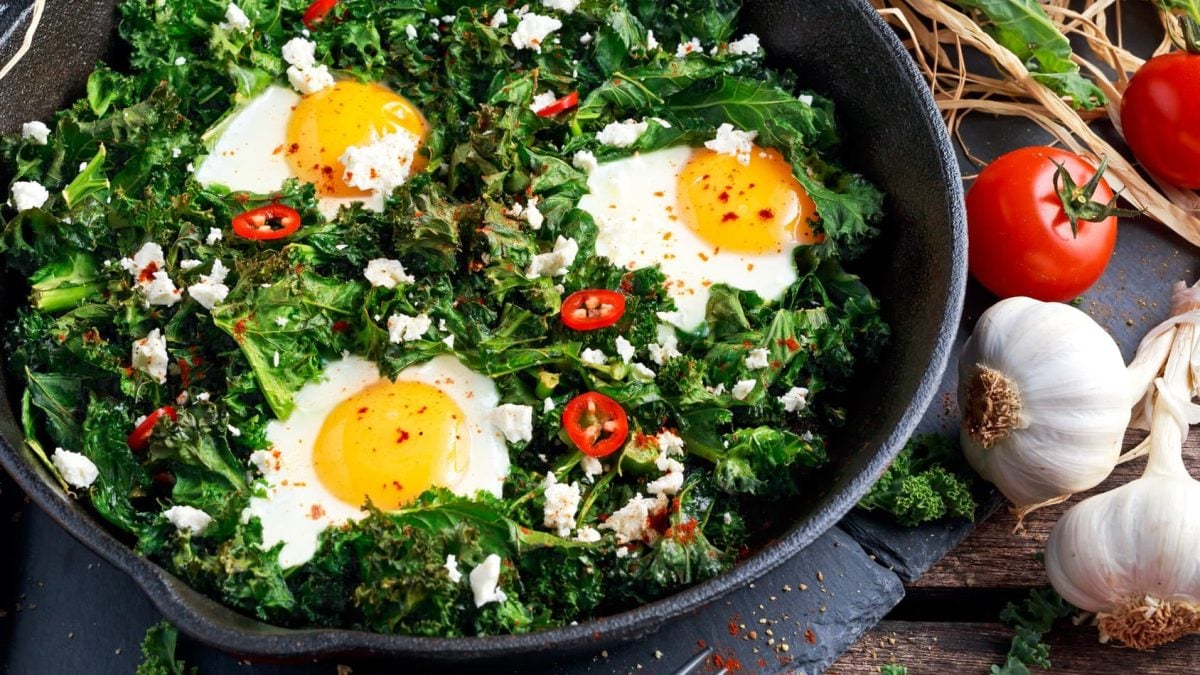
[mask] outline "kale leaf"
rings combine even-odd
[[[1020,604],[1010,602],[1001,613],[1001,620],[1015,629],[1015,633],[1004,665],[991,665],[990,672],[994,675],[1030,675],[1030,665],[1048,669],[1052,666],[1049,660],[1049,646],[1042,642],[1042,637],[1051,630],[1054,623],[1079,611],[1064,600],[1051,588],[1033,590]]]
[[[972,472],[965,465],[956,441],[937,434],[924,434],[909,441],[880,479],[859,503],[860,507],[867,510],[881,510],[891,514],[901,525],[912,526],[949,516],[954,517],[973,518],[977,505],[971,492],[974,481]]]
[[[168,622],[164,621],[149,628],[141,644],[142,661],[136,670],[136,675],[198,675],[199,671],[196,667],[187,665],[184,661],[176,659],[175,654],[178,635],[177,629]]]

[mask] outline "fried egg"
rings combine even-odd
[[[680,328],[695,330],[704,320],[710,285],[720,283],[756,292],[766,300],[777,300],[798,277],[792,254],[796,247],[820,241],[809,222],[817,217],[812,199],[792,174],[792,167],[777,151],[754,146],[744,166],[735,155],[687,147],[669,148],[600,165],[589,173],[589,193],[580,200],[578,207],[590,213],[599,227],[595,252],[627,270],[659,265],[667,280],[667,290],[678,306]]]
[[[286,180],[293,177],[316,186],[320,210],[327,217],[332,217],[342,205],[362,201],[369,209],[381,211],[386,195],[352,186],[342,159],[348,149],[367,146],[374,140],[403,129],[418,139],[424,139],[429,127],[423,115],[411,102],[380,84],[345,80],[304,97],[282,86],[271,86],[207,133],[204,139],[210,143],[210,152],[195,171],[195,178],[203,185],[222,185],[233,190],[268,193],[279,189]],[[413,157],[411,171],[419,171],[425,162],[419,153]]]
[[[499,394],[492,380],[467,368],[455,356],[443,355],[401,371],[394,381],[382,376],[375,363],[352,355],[326,365],[322,380],[305,385],[294,397],[295,409],[287,419],[269,422],[266,430],[272,450],[256,452],[252,459],[263,475],[264,490],[251,500],[243,516],[261,518],[264,549],[283,543],[278,559],[284,569],[302,564],[314,556],[322,530],[367,516],[362,507],[369,501],[383,511],[401,508],[429,488],[440,485],[466,497],[485,490],[499,497],[510,465],[505,437],[490,418],[499,403]]]

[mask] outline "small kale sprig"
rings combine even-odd
[[[136,675],[197,675],[199,671],[196,667],[187,665],[183,660],[176,660],[175,655],[178,633],[176,628],[167,622],[163,621],[151,627],[147,632],[141,646],[143,660],[136,670]]]
[[[990,671],[991,675],[1030,675],[1029,666],[1034,665],[1047,669],[1051,666],[1049,659],[1049,646],[1042,642],[1042,638],[1052,627],[1055,622],[1067,617],[1078,610],[1061,598],[1052,588],[1034,589],[1027,598],[1019,604],[1010,602],[1000,614],[1001,620],[1014,628],[1015,632],[1004,665],[992,665]]]
[[[859,506],[867,510],[881,510],[892,514],[901,525],[914,526],[948,516],[973,518],[977,505],[971,493],[973,478],[969,469],[965,466],[955,441],[936,434],[924,434],[911,440],[868,494],[859,502]]]

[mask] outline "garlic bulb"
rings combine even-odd
[[[1112,637],[1139,650],[1156,646],[1200,630],[1200,484],[1189,476],[1182,459],[1182,445],[1190,423],[1200,420],[1197,407],[1190,402],[1195,380],[1191,362],[1199,354],[1196,325],[1190,321],[1170,327],[1173,339],[1162,378],[1156,379],[1146,398],[1149,414],[1149,460],[1141,478],[1077,504],[1057,523],[1048,540],[1045,560],[1049,581],[1066,600],[1083,609],[1097,613],[1102,638]],[[1150,342],[1142,345],[1158,352]]]
[[[1017,506],[1018,519],[1040,506],[1062,501],[1103,481],[1115,466],[1129,417],[1130,400],[1124,363],[1115,341],[1085,313],[1067,305],[1017,297],[1003,300],[984,313],[960,357],[958,398],[962,413],[961,444],[970,465]]]

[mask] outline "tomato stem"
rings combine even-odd
[[[1123,217],[1133,217],[1142,215],[1144,210],[1123,209],[1116,206],[1120,193],[1116,193],[1108,203],[1095,202],[1092,198],[1102,179],[1103,175],[1107,168],[1107,158],[1102,158],[1101,163],[1093,175],[1084,186],[1078,186],[1062,163],[1052,159],[1057,168],[1054,175],[1054,186],[1070,222],[1073,237],[1078,237],[1078,221],[1099,222],[1112,216]]]

